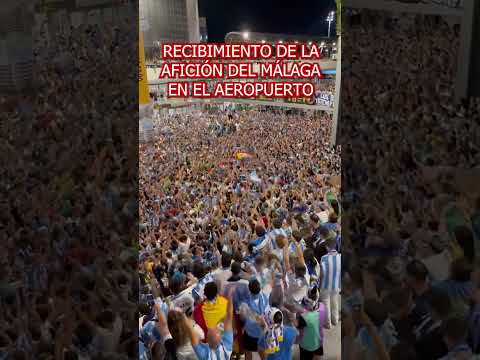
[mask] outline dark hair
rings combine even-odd
[[[450,313],[452,309],[452,304],[449,296],[445,292],[438,290],[433,290],[430,294],[428,300],[430,304],[431,309],[438,315],[443,319],[447,318]]]
[[[462,342],[466,340],[468,331],[468,322],[460,318],[454,317],[445,321],[442,327],[443,335],[451,340],[456,343]]]
[[[304,252],[303,254],[304,258],[307,263],[314,263],[315,256],[314,251],[313,249],[309,248],[307,248]]]
[[[279,217],[278,217],[273,220],[273,227],[276,229],[280,229],[282,226],[283,220]]]
[[[323,225],[319,227],[319,232],[322,237],[325,237],[329,235],[329,229]]]
[[[201,279],[205,274],[205,268],[203,263],[201,262],[203,261],[195,261],[193,264],[192,269],[192,273],[197,279]]]
[[[338,201],[334,199],[333,201],[332,199],[331,206],[337,215],[339,214],[339,205]]]
[[[221,260],[221,264],[223,268],[226,268],[230,266],[232,261],[232,256],[231,254],[226,252],[222,252]]]
[[[469,261],[473,263],[474,255],[474,239],[472,231],[468,227],[464,226],[459,226],[454,229],[454,234],[457,241],[463,250],[465,258],[469,260]]]
[[[254,261],[255,265],[262,266],[265,264],[265,258],[262,256],[257,256]]]
[[[467,260],[466,258],[461,258],[452,262],[451,267],[451,280],[457,281],[460,282],[465,282],[470,280],[472,271],[473,271],[472,266]]]
[[[266,232],[264,227],[260,225],[256,225],[255,228],[255,232],[258,237],[261,237],[265,235],[265,231]]]
[[[214,282],[210,282],[206,284],[204,290],[204,294],[207,299],[207,300],[212,301],[214,300],[218,293],[218,288],[216,283]]]
[[[388,317],[388,312],[384,304],[376,300],[372,299],[366,299],[364,303],[364,309],[365,313],[369,316],[375,326],[382,326]]]
[[[392,347],[390,351],[390,359],[393,360],[417,360],[418,358],[417,354],[414,347],[410,344],[406,342],[402,342]]]
[[[320,220],[317,214],[313,214],[310,216],[310,220],[315,223],[318,223]]]
[[[302,239],[302,235],[299,230],[294,230],[292,233],[293,238],[298,242],[299,241]]]
[[[428,270],[424,263],[418,260],[412,260],[412,261],[408,263],[406,267],[406,271],[407,275],[413,278],[417,281],[426,281],[429,274]]]
[[[316,301],[318,298],[318,289],[315,285],[314,287],[308,290],[308,298],[314,301]]]
[[[115,317],[112,311],[110,310],[106,310],[102,312],[101,312],[98,317],[97,319],[101,326],[103,327],[107,327],[111,325],[114,321]]]
[[[139,313],[141,316],[148,315],[151,313],[151,308],[148,303],[140,303],[138,309],[139,309]]]
[[[325,244],[326,242],[327,250],[330,249],[335,249],[337,245],[335,237],[331,237],[331,238],[326,239]]]
[[[233,254],[233,261],[238,262],[240,262],[240,264],[243,260],[243,256],[240,251],[238,251]]]
[[[241,267],[241,263],[237,262],[233,262],[231,265],[230,270],[231,268],[232,275],[239,275],[242,269]]]
[[[256,279],[250,279],[248,287],[250,292],[254,295],[260,294],[261,288],[259,281]]]
[[[298,277],[304,277],[306,274],[307,269],[306,268],[303,264],[297,263],[295,266],[295,275]]]
[[[387,301],[391,306],[392,304],[393,311],[395,311],[404,308],[407,306],[412,295],[411,290],[399,287],[397,287],[389,293],[387,297],[388,301]]]
[[[329,222],[333,223],[337,223],[338,219],[337,213],[333,212],[329,214]]]
[[[281,324],[283,320],[283,315],[281,311],[277,311],[274,315],[273,318],[273,322],[276,324]]]
[[[86,324],[84,323],[80,323],[75,330],[75,334],[76,344],[82,346],[80,347],[85,347],[92,342],[93,338],[93,335],[91,331],[90,332],[90,327]]]

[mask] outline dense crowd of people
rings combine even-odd
[[[35,55],[34,82],[24,95],[1,98],[0,124],[2,156],[0,198],[0,236],[3,248],[0,271],[0,359],[79,359],[106,358],[115,352],[115,358],[132,359],[138,357],[137,322],[136,316],[138,293],[136,240],[137,236],[138,206],[133,200],[137,198],[136,179],[138,140],[130,135],[138,130],[137,76],[135,72],[125,72],[125,68],[136,69],[138,49],[136,45],[135,18],[120,20],[109,25],[81,25],[56,33],[50,27],[50,33],[34,34]]]
[[[470,359],[480,352],[480,279],[478,271],[480,248],[480,202],[478,182],[480,101],[476,99],[465,100],[456,105],[453,92],[458,65],[459,41],[459,27],[441,17],[392,13],[369,10],[348,11],[342,20],[343,30],[342,118],[339,122],[342,146],[343,187],[342,206],[344,210],[342,252],[344,258],[342,298],[342,352],[345,359]]]
[[[192,114],[171,116],[161,119],[162,130],[154,141],[140,146],[140,324],[140,359],[176,358],[181,359],[226,359],[244,356],[248,360],[256,353],[266,359],[292,359],[293,344],[299,344],[301,359],[312,359],[323,354],[324,329],[340,324],[340,218],[340,150],[330,147],[331,115],[325,113],[276,110],[259,110],[201,110]]]

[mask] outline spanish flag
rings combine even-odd
[[[201,327],[206,336],[209,328],[215,328],[225,317],[227,313],[228,300],[222,296],[217,296],[214,301],[210,301],[206,300],[197,305],[194,310],[193,314],[193,318],[197,324]]]
[[[252,155],[246,152],[238,152],[235,154],[235,158],[240,161],[243,160],[250,158],[252,158]]]

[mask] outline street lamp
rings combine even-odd
[[[334,17],[335,13],[336,12],[333,11],[329,12],[327,19],[328,25],[328,39],[330,36],[330,32],[331,24],[334,20]]]

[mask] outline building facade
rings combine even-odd
[[[198,0],[140,0],[139,4],[140,16],[148,25],[144,32],[145,46],[147,52],[152,48],[158,48],[159,43],[166,41],[187,42],[199,42],[199,36]]]
[[[0,94],[5,94],[10,95],[30,89],[32,80],[33,54],[33,34],[34,10],[32,6],[23,0],[16,3],[10,3],[8,8],[0,11]]]

